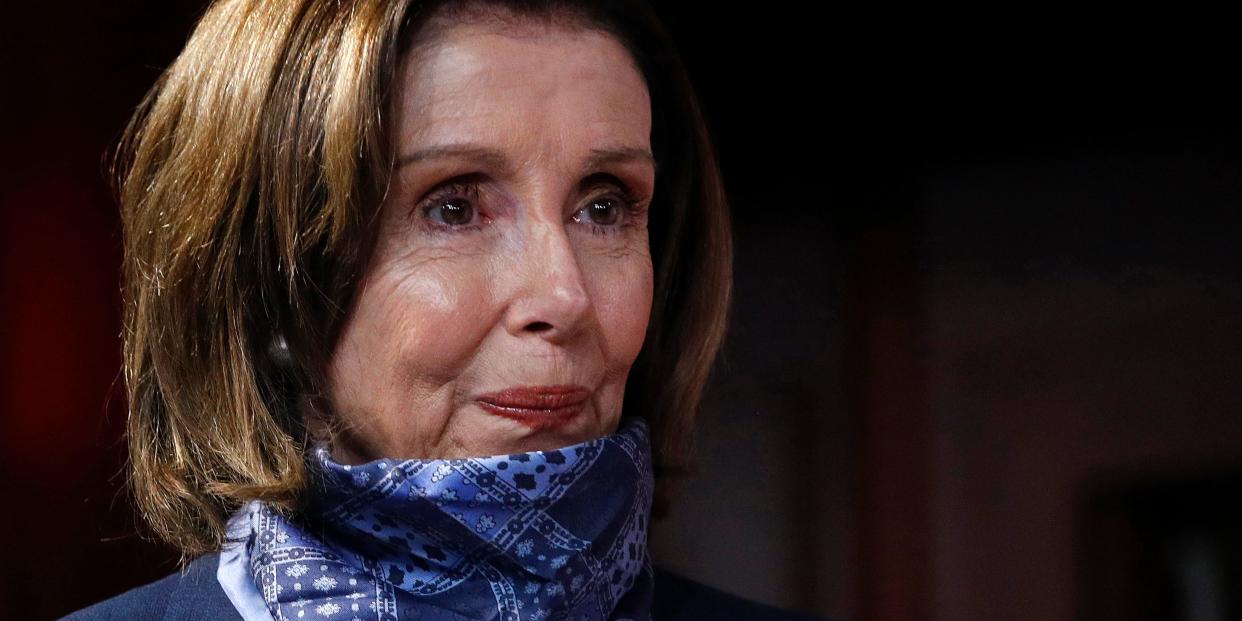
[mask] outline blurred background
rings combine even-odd
[[[1043,6],[1041,12],[900,14],[843,4],[815,13],[763,13],[751,5],[663,3],[659,8],[681,46],[717,142],[736,222],[736,307],[727,343],[707,394],[699,437],[701,472],[682,486],[679,503],[653,533],[657,562],[706,583],[756,600],[846,621],[898,620],[1242,619],[1242,125],[1237,91],[1239,43],[1222,16],[1171,12],[1094,14]],[[0,24],[0,495],[0,618],[53,618],[173,571],[171,551],[141,537],[122,487],[124,403],[119,368],[119,222],[101,165],[133,108],[183,44],[205,3],[165,1],[9,5]]]

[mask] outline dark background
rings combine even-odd
[[[756,5],[666,3],[660,7],[682,48],[714,133],[736,221],[736,314],[705,404],[700,436],[703,469],[653,536],[658,561],[700,580],[757,600],[846,620],[1242,619],[1242,249],[1242,152],[1237,39],[1223,15],[1068,10],[901,13],[842,4],[813,14],[764,12]],[[122,484],[124,406],[119,373],[119,224],[101,164],[137,101],[184,43],[203,2],[21,3],[0,19],[0,427],[0,618],[54,617],[173,571],[170,551],[138,537]]]

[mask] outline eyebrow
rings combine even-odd
[[[501,151],[474,143],[455,143],[429,147],[405,154],[398,159],[397,164],[398,168],[414,163],[430,159],[453,158],[470,159],[482,162],[489,167],[508,172],[513,168],[508,159]],[[622,146],[592,150],[584,165],[585,170],[596,169],[607,164],[634,161],[648,162],[658,174],[659,165],[651,152],[643,148]]]

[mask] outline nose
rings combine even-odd
[[[554,221],[533,221],[517,270],[522,280],[509,307],[506,318],[507,330],[518,336],[534,333],[554,342],[564,342],[575,337],[592,319],[592,302],[577,258],[564,226]]]

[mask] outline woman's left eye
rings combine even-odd
[[[628,198],[619,196],[603,196],[593,200],[585,207],[577,212],[573,218],[575,222],[590,224],[592,233],[597,235],[614,234],[635,224],[634,220],[638,210],[636,203]]]

